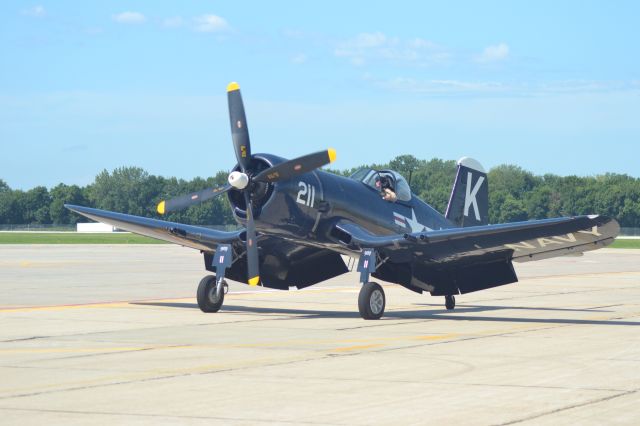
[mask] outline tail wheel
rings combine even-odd
[[[368,282],[362,285],[359,295],[358,302],[359,311],[362,318],[367,320],[380,319],[384,313],[386,301],[384,290],[380,285],[374,282]]]
[[[455,307],[455,296],[453,295],[449,295],[445,296],[445,306],[447,310],[453,310]]]
[[[199,308],[204,312],[209,313],[217,312],[223,306],[225,290],[221,292],[220,297],[217,293],[216,282],[216,277],[213,275],[207,275],[200,281],[197,292],[197,300]],[[226,282],[223,282],[226,288]]]

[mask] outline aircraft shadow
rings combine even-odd
[[[497,310],[502,310],[506,309],[513,310],[522,310],[545,311],[575,312],[614,312],[610,310],[597,309],[584,309],[562,308],[529,307],[513,306],[497,306],[475,305],[463,304],[465,305],[460,305],[460,308],[468,309],[466,312],[470,311],[476,308],[482,311]],[[425,306],[442,307],[442,304],[433,304],[419,303],[413,305],[421,306]]]
[[[496,306],[464,305],[456,308],[454,312],[442,309],[434,310],[387,311],[382,319],[412,319],[435,320],[466,321],[502,322],[523,323],[593,325],[624,326],[640,326],[640,322],[626,321],[578,319],[564,318],[534,318],[512,317],[495,317],[475,315],[466,315],[508,309],[555,311],[604,312],[608,311],[553,308],[531,308]],[[360,318],[359,312],[332,311],[326,310],[292,309],[252,307],[232,305],[224,305],[220,312],[230,312],[264,314],[275,314],[303,316],[307,318]],[[199,309],[197,303],[146,302],[130,303],[136,305],[195,309]]]

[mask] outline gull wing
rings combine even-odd
[[[65,205],[66,208],[93,220],[109,224],[121,229],[142,235],[180,245],[208,252],[214,251],[217,245],[223,243],[229,244],[241,242],[240,237],[244,229],[228,232],[211,229],[199,226],[195,226],[149,218],[81,206],[71,205]]]

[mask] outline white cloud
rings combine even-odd
[[[208,14],[194,18],[195,25],[194,29],[199,32],[220,32],[228,30],[229,26],[225,19],[216,15]]]
[[[388,79],[380,79],[365,73],[363,80],[381,89],[406,93],[422,94],[430,96],[452,96],[509,97],[540,97],[552,95],[611,93],[637,93],[638,89],[637,82],[633,81],[563,80],[556,80],[544,82],[512,82],[508,83],[497,81],[475,81],[452,79],[424,79],[408,77],[399,77]]]
[[[409,46],[413,47],[414,48],[437,48],[436,44],[430,41],[420,38],[416,38],[408,42]]]
[[[351,57],[350,61],[352,65],[357,66],[362,66],[365,64],[365,60],[363,57],[359,56],[353,56],[355,57]]]
[[[356,48],[371,48],[381,46],[387,42],[387,38],[384,34],[380,32],[374,33],[363,33],[359,34],[353,39],[346,44],[350,45]]]
[[[307,56],[303,53],[299,53],[291,58],[291,62],[295,64],[301,64],[307,61]]]
[[[136,12],[127,11],[114,15],[113,16],[113,20],[119,23],[128,24],[140,24],[146,22],[146,17],[142,13]]]
[[[336,56],[349,58],[354,65],[361,65],[365,62],[364,60],[365,56],[370,56],[372,49],[377,48],[383,45],[387,42],[387,38],[382,32],[377,32],[375,33],[361,33],[351,39],[339,43],[334,52]]]
[[[46,11],[44,7],[41,5],[37,5],[30,8],[22,10],[21,12],[23,15],[35,17],[43,17],[46,15]]]
[[[421,80],[403,77],[399,77],[389,80],[377,80],[369,78],[376,86],[389,90],[434,95],[441,95],[478,94],[482,93],[487,94],[492,94],[503,93],[507,91],[511,88],[501,83],[497,82],[468,81],[449,79],[439,79]]]
[[[162,23],[163,26],[169,28],[178,28],[183,26],[184,22],[183,18],[179,16],[174,16],[176,17],[172,17],[164,19]]]
[[[338,43],[334,51],[335,56],[346,58],[354,65],[360,66],[369,61],[384,61],[396,64],[410,63],[421,65],[447,61],[451,55],[446,50],[432,42],[421,38],[416,38],[404,40],[397,37],[390,37],[381,32],[361,33],[350,39]]]
[[[499,44],[486,47],[483,51],[482,54],[477,56],[476,59],[479,62],[485,63],[501,61],[505,59],[509,56],[509,46],[505,43],[499,43]]]

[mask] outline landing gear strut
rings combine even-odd
[[[228,244],[221,244],[216,247],[216,251],[211,266],[215,267],[216,275],[207,275],[200,281],[197,292],[197,299],[198,305],[203,312],[208,313],[217,312],[223,305],[225,295],[228,291],[228,284],[226,283],[225,276],[226,269],[232,265],[233,257],[233,253],[232,246]]]
[[[377,254],[374,249],[366,248],[362,250],[358,265],[358,272],[360,272],[360,282],[363,284],[359,293],[358,304],[359,312],[362,318],[368,320],[380,319],[384,313],[386,300],[383,288],[378,284],[374,282],[369,282],[369,278],[371,273],[375,272],[376,268]]]
[[[446,295],[445,298],[445,306],[447,310],[453,310],[455,307],[455,296],[453,295]]]

